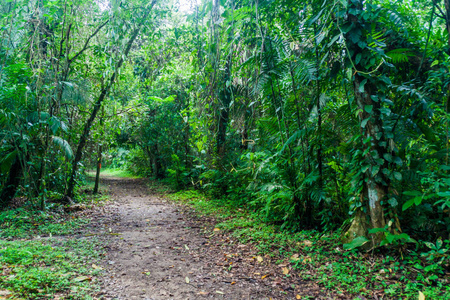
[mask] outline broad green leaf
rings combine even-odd
[[[360,84],[358,89],[360,93],[364,93],[365,90],[364,89],[365,84],[367,83],[367,79],[363,79],[365,80],[362,80]]]
[[[365,107],[364,108],[367,113],[372,113],[373,109],[373,105],[365,105]]]
[[[371,230],[370,228],[368,232],[372,234],[382,232],[386,232],[388,231],[384,228],[372,228]]]
[[[52,138],[53,143],[58,146],[64,151],[66,158],[71,159],[73,158],[73,152],[71,148],[69,143],[65,140],[60,137],[54,136]]]
[[[408,209],[410,207],[415,203],[415,198],[413,198],[404,203],[402,207],[402,211],[404,211]]]
[[[368,122],[370,118],[365,118],[367,119],[362,120],[361,125],[362,128],[365,128],[367,124],[367,122]]]
[[[370,241],[365,237],[363,236],[359,236],[354,239],[349,243],[348,244],[344,244],[343,247],[346,250],[351,250],[362,246],[368,242]]]

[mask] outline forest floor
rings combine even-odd
[[[209,298],[226,299],[346,299],[344,295],[336,295],[324,294],[316,283],[301,281],[295,274],[289,274],[289,265],[275,264],[266,257],[258,256],[257,250],[248,245],[241,244],[215,227],[213,220],[198,216],[188,208],[165,199],[161,194],[147,187],[145,180],[113,177],[104,177],[100,180],[114,199],[102,207],[92,211],[92,221],[86,230],[93,234],[100,236],[106,250],[106,258],[103,262],[104,273],[102,291],[96,296],[108,299],[205,299]]]
[[[427,262],[421,257],[411,255],[402,257],[395,251],[362,252],[355,249],[349,251],[342,248],[339,232],[319,232],[311,230],[290,232],[264,222],[263,217],[244,208],[238,207],[224,197],[220,199],[210,198],[195,190],[188,190],[175,193],[163,185],[145,179],[129,178],[127,174],[109,172],[109,176],[101,176],[101,195],[91,195],[91,183],[86,186],[79,203],[71,206],[56,205],[49,200],[47,211],[40,211],[23,205],[20,201],[9,210],[0,212],[0,299],[102,299],[106,300],[155,299],[404,299],[450,299],[449,273],[438,276],[420,271]]]

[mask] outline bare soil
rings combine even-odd
[[[106,271],[103,279],[103,288],[98,297],[105,299],[267,299],[341,299],[346,297],[334,295],[327,295],[313,282],[304,282],[289,268],[289,264],[275,264],[267,257],[259,257],[251,245],[243,245],[233,239],[226,234],[214,230],[214,225],[211,220],[201,218],[190,212],[188,208],[172,203],[147,187],[145,180],[104,177],[102,181],[112,195],[113,201],[93,212],[93,219],[87,231],[94,233],[104,239],[107,255],[102,266]],[[291,272],[284,275],[287,269]]]

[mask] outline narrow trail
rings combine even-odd
[[[88,230],[99,233],[106,246],[107,256],[103,267],[106,271],[102,293],[103,299],[280,299],[293,299],[292,295],[280,295],[278,288],[251,277],[261,277],[261,271],[255,259],[246,255],[238,258],[228,251],[233,251],[230,247],[227,251],[227,240],[217,240],[212,243],[202,230],[206,225],[184,214],[180,208],[161,197],[147,187],[144,180],[107,177],[102,177],[102,183],[110,192],[114,200],[106,205],[93,220]],[[240,248],[241,254],[245,249],[246,245],[232,245]]]

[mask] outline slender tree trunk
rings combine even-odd
[[[217,133],[217,153],[220,158],[224,157],[225,151],[226,131],[228,126],[230,105],[231,101],[231,84],[229,81],[231,80],[231,57],[229,57],[227,61],[226,66],[225,75],[223,80],[224,82],[224,86],[220,94],[221,106],[219,114],[219,117]],[[227,87],[227,83],[229,83],[230,87]]]
[[[450,101],[450,85],[448,85],[447,88],[447,94],[445,106],[446,120],[446,165],[448,165],[449,161],[449,124],[448,117],[449,119]],[[447,41],[449,48],[450,46],[450,0],[446,0],[444,1],[446,12],[446,26],[448,38]],[[450,47],[449,49],[448,53],[449,51],[450,53]]]
[[[155,144],[152,148],[152,164],[153,174],[154,178],[158,179],[162,179],[164,177],[163,175],[163,171],[161,161],[158,154],[158,146],[156,145]]]
[[[93,193],[96,194],[98,193],[100,176],[101,167],[102,159],[102,145],[99,145],[97,160],[97,164],[96,173],[95,183]]]
[[[226,62],[224,74],[221,84],[222,86],[219,98],[220,98],[220,108],[218,124],[217,133],[217,153],[220,160],[224,157],[225,153],[226,135],[229,119],[230,110],[230,106],[232,99],[232,94],[231,89],[232,85],[231,80],[232,61],[233,55],[233,45],[230,45],[231,49]],[[232,40],[234,32],[231,28],[228,38],[228,42],[229,44]],[[216,1],[215,5],[217,5],[216,10],[216,16],[218,19],[219,5],[219,1]],[[230,5],[234,6],[233,1]]]
[[[322,145],[322,109],[320,101],[321,91],[320,73],[319,49],[317,43],[317,39],[314,39],[315,43],[315,47],[316,69],[316,102],[318,114],[317,128],[318,138],[318,146],[317,155],[319,175],[319,189],[322,190],[323,188],[323,168]],[[314,32],[317,36],[317,26],[318,25],[314,24]],[[319,209],[323,209],[323,202],[321,198]]]
[[[84,148],[88,139],[92,125],[99,111],[104,100],[108,94],[117,76],[118,72],[122,65],[125,57],[127,57],[132,45],[136,38],[141,28],[147,17],[157,0],[153,0],[149,7],[146,11],[141,21],[133,32],[126,46],[125,50],[123,54],[116,65],[114,72],[111,76],[108,83],[106,85],[102,90],[94,105],[94,107],[91,113],[89,118],[85,124],[82,135],[81,135],[75,156],[72,167],[72,169],[66,194],[67,197],[72,198],[74,194],[74,190],[76,181],[76,175],[78,168],[79,163],[81,160]]]
[[[189,102],[186,108],[187,112],[185,126],[185,131],[184,144],[185,158],[184,165],[186,169],[190,169],[192,166],[190,145],[189,140],[190,142],[190,111]]]

